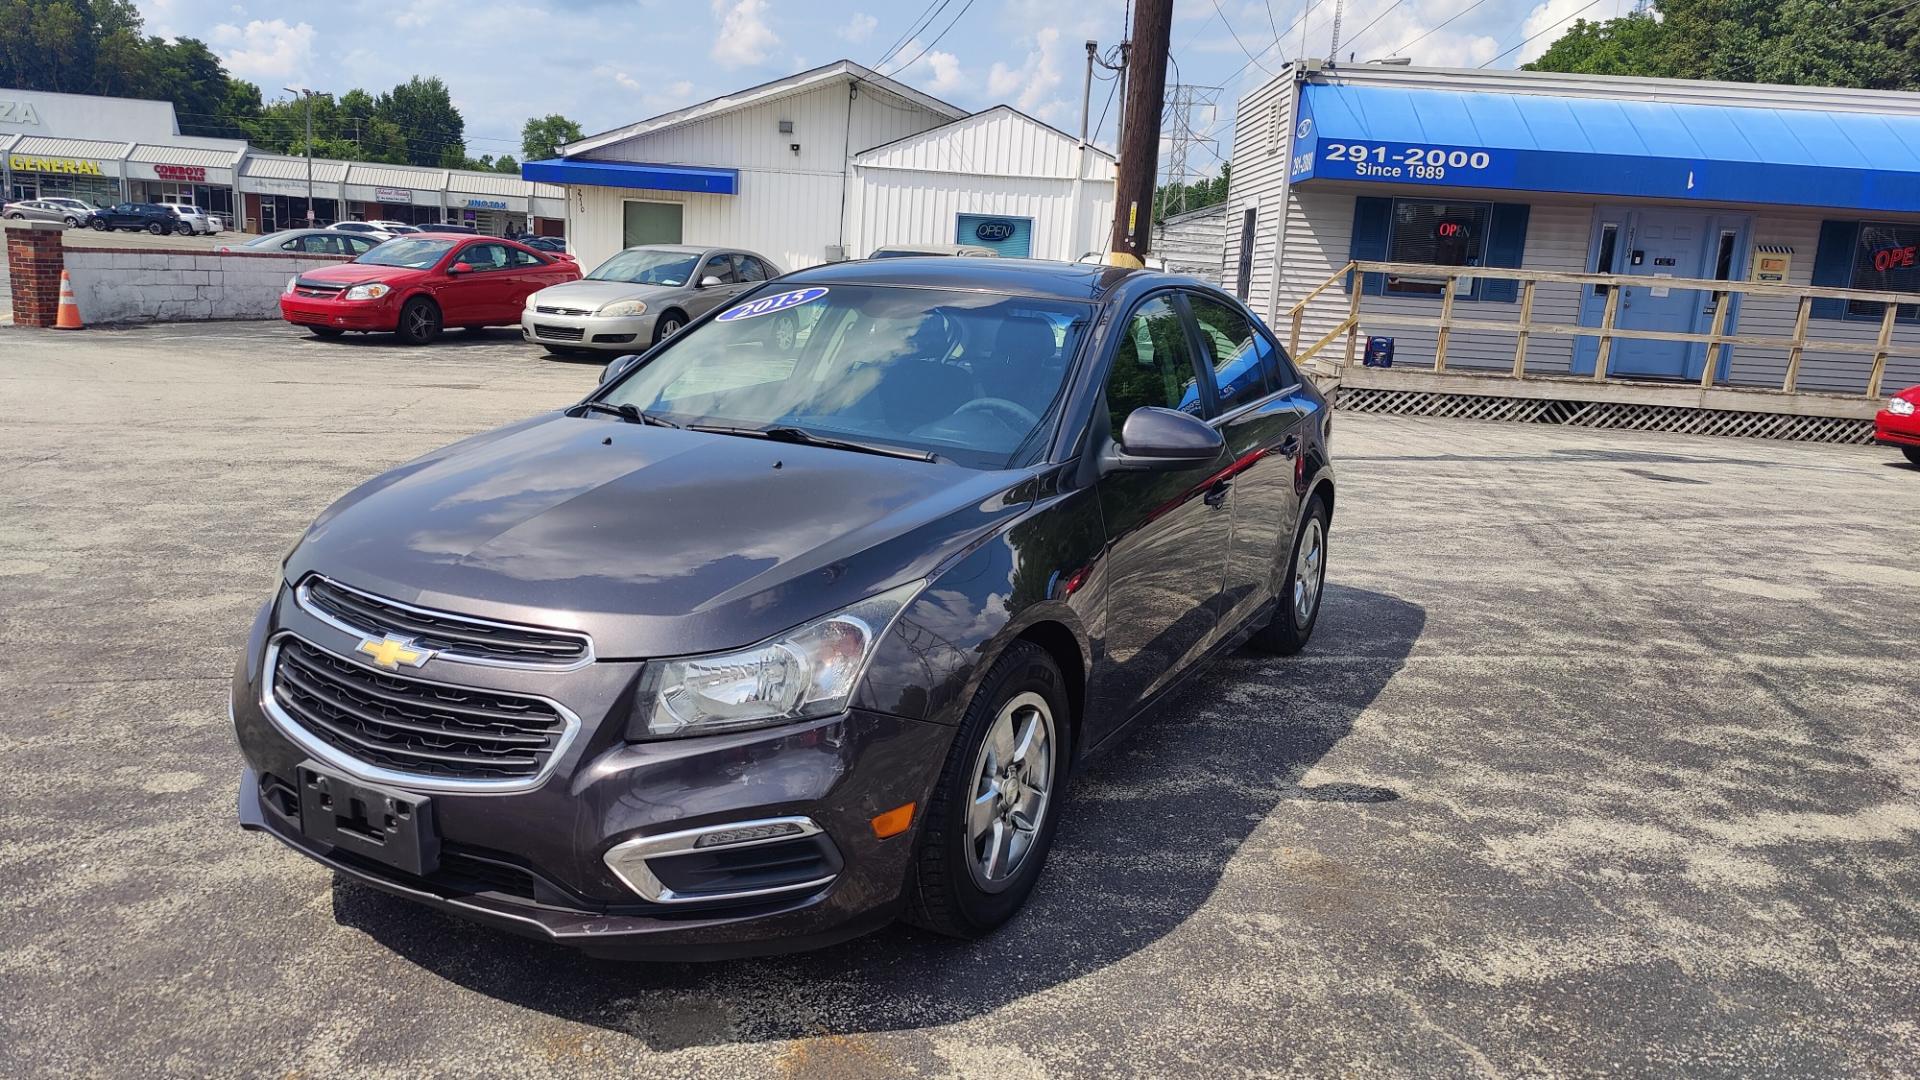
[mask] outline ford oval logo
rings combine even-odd
[[[979,240],[990,243],[1006,241],[1014,235],[1015,227],[1012,223],[1001,221],[986,221],[977,225],[975,229],[975,235]]]

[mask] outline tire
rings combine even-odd
[[[191,226],[185,223],[176,224],[174,232],[178,235],[186,236],[192,234],[193,230]]]
[[[652,342],[655,346],[677,333],[685,326],[687,320],[683,314],[677,311],[669,311],[660,316],[656,321]]]
[[[1312,635],[1322,605],[1326,567],[1329,514],[1324,500],[1315,495],[1296,533],[1275,610],[1267,625],[1255,632],[1250,641],[1256,649],[1278,655],[1295,655],[1305,647]]]
[[[1909,462],[1915,465],[1920,465],[1920,447],[1902,447],[1902,452]]]
[[[401,340],[408,345],[426,345],[437,337],[442,327],[442,316],[436,304],[424,297],[416,297],[406,302],[400,313],[396,329]]]
[[[11,220],[24,220],[25,218],[23,213],[16,212],[5,216]]]
[[[165,235],[167,231],[166,227],[160,222],[152,222],[146,228],[152,235],[159,236]]]
[[[108,226],[104,220],[96,218],[89,223],[90,228],[96,231],[108,231]]]
[[[1049,654],[1034,643],[1016,640],[990,668],[960,724],[932,796],[922,817],[907,893],[906,920],[930,931],[961,938],[977,938],[1002,925],[1022,907],[1042,872],[1058,820],[1071,758],[1071,728],[1063,677]],[[999,850],[1001,873],[995,877],[990,855],[1003,835],[1013,839]],[[1046,739],[1027,737],[1029,724]],[[1005,764],[1015,768],[1012,778],[1003,774]]]
[[[72,217],[67,217],[63,219],[66,227],[71,228],[79,228],[82,224],[80,219]]]
[[[341,337],[345,331],[339,327],[311,326],[307,328],[316,338],[333,339]]]

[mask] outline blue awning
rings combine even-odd
[[[1291,170],[1293,181],[1332,180],[1891,211],[1920,211],[1920,116],[1798,109],[1688,104],[1608,98],[1313,84],[1304,87]]]
[[[731,195],[737,193],[738,171],[730,168],[611,162],[575,159],[548,159],[522,163],[522,176],[526,181],[559,184],[691,192]]]

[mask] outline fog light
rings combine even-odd
[[[805,830],[796,822],[778,822],[767,824],[743,827],[708,833],[700,837],[694,844],[694,848],[707,848],[740,844],[787,836],[801,835]]]

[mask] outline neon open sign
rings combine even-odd
[[[1905,245],[1879,249],[1873,253],[1873,263],[1875,271],[1883,273],[1896,269],[1915,267],[1918,253],[1916,245]]]

